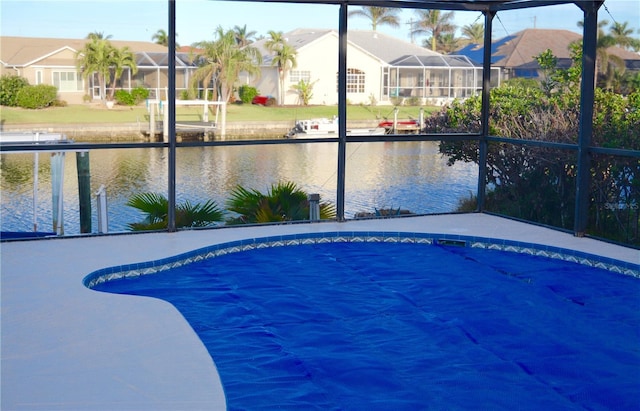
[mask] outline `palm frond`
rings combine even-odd
[[[139,193],[130,198],[126,205],[137,209],[147,214],[147,219],[148,223],[152,224],[166,219],[168,212],[168,201],[164,195],[157,193]]]

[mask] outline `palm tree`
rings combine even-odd
[[[133,231],[150,230],[158,230],[167,228],[168,222],[168,200],[164,195],[156,193],[142,193],[133,196],[127,203],[128,206],[135,208],[146,214],[145,219],[141,222],[128,224],[129,229]],[[188,200],[183,203],[176,206],[176,228],[182,228],[205,227],[211,225],[212,223],[222,221],[224,214],[213,200],[209,200],[203,204],[191,204]]]
[[[155,42],[155,43],[163,46],[168,47],[169,41],[167,32],[163,29],[159,29],[152,37],[151,40]]]
[[[112,38],[112,35],[105,35],[104,32],[99,32],[95,31],[97,32],[92,32],[87,35],[86,39],[95,40],[108,40]]]
[[[78,69],[81,73],[85,81],[95,73],[97,74],[101,97],[103,101],[106,96],[106,86],[110,80],[111,57],[113,53],[114,48],[110,42],[100,33],[90,33],[87,37],[90,41],[86,42],[83,48],[76,53],[76,64]]]
[[[271,63],[272,66],[277,66],[279,75],[279,83],[280,105],[284,104],[284,81],[287,71],[297,66],[297,53],[296,49],[285,42],[282,32],[269,31],[269,38],[265,43],[265,47],[270,51],[274,53]]]
[[[453,52],[459,48],[460,39],[456,38],[454,33],[443,33],[438,39],[438,49],[444,53],[449,54]]]
[[[632,37],[633,32],[633,28],[628,28],[628,22],[620,23],[614,22],[610,28],[610,33],[608,34],[614,38],[615,44],[626,49],[631,49],[634,47],[634,43],[638,42],[638,40]]]
[[[455,31],[455,27],[451,22],[454,16],[454,12],[445,12],[443,13],[439,10],[427,10],[418,10],[416,11],[418,19],[415,25],[416,27],[412,30],[411,35],[418,35],[427,34],[431,35],[431,49],[436,52],[438,38],[445,33],[451,33]]]
[[[623,59],[613,54],[609,54],[609,48],[616,45],[617,41],[615,36],[606,34],[604,28],[610,23],[606,20],[601,20],[597,26],[596,55],[596,72],[598,75],[597,82],[604,83],[604,88],[611,88],[617,72],[620,74],[625,71],[625,63]],[[576,24],[580,27],[584,27],[584,21],[580,21]]]
[[[110,99],[113,99],[117,80],[121,77],[125,68],[130,68],[132,76],[136,74],[138,70],[135,56],[129,47],[126,46],[120,49],[114,48],[111,51],[110,61],[114,76],[111,83],[110,92]]]
[[[231,192],[231,197],[227,202],[227,209],[241,215],[227,222],[229,224],[261,223],[309,220],[309,206],[308,195],[291,182],[281,182],[274,185],[264,194],[257,190],[238,186]],[[335,209],[332,204],[325,202],[320,202],[320,219],[326,219],[335,218]]]
[[[157,44],[161,45],[165,47],[168,47],[169,43],[169,37],[167,32],[163,29],[159,29],[152,37],[151,40],[155,42],[155,44]],[[178,43],[176,43],[176,47],[180,47]],[[176,36],[177,38],[177,34],[176,32]]]
[[[257,33],[256,31],[248,31],[246,24],[241,27],[236,25],[233,29],[235,36],[236,41],[239,46],[243,47],[253,43],[253,39]]]
[[[258,50],[251,46],[239,47],[236,41],[235,34],[232,30],[225,31],[219,26],[215,32],[217,39],[213,41],[205,41],[193,44],[194,46],[203,49],[200,61],[200,66],[193,74],[193,85],[202,82],[205,87],[205,98],[207,98],[209,84],[214,80],[214,95],[218,97],[223,101],[229,101],[233,91],[233,87],[242,71],[254,75],[258,75],[261,58]]]
[[[484,40],[484,25],[481,23],[472,23],[474,24],[469,24],[462,27],[462,36],[466,39],[468,44],[483,44]]]
[[[286,42],[286,41],[282,32],[277,32],[272,30],[268,32],[268,38],[265,42],[265,47],[270,51],[272,51],[278,48],[283,44]]]
[[[359,9],[349,12],[349,17],[364,17],[371,21],[372,30],[377,31],[377,26],[385,24],[395,28],[399,27],[398,9],[394,8],[368,6],[364,6]]]

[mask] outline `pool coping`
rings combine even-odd
[[[476,236],[454,235],[441,233],[397,232],[373,231],[335,231],[271,236],[245,239],[216,244],[173,256],[157,260],[104,268],[87,275],[82,282],[87,288],[92,288],[101,283],[121,279],[153,274],[179,267],[195,262],[210,259],[228,254],[264,248],[305,245],[311,244],[361,242],[396,243],[407,243],[431,245],[451,245],[519,253],[556,259],[580,264],[634,277],[640,279],[640,265],[588,253],[554,246],[547,246],[533,243]]]

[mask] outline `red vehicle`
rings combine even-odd
[[[276,104],[276,100],[273,96],[269,96],[257,95],[259,96],[255,96],[252,100],[252,104],[254,104],[266,106],[271,106]]]

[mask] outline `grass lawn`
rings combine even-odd
[[[71,105],[66,107],[55,107],[38,110],[31,110],[4,106],[0,108],[0,118],[4,124],[63,124],[86,123],[134,123],[140,121],[148,121],[148,113],[145,105],[133,107],[116,106],[112,109],[97,105]],[[325,117],[331,117],[337,114],[337,106],[303,106],[267,107],[246,104],[242,105],[227,105],[227,122],[256,121],[292,121],[298,119]],[[366,120],[393,119],[393,106],[357,106],[347,106],[348,120]],[[200,121],[202,114],[202,108],[190,107],[177,107],[177,120],[188,121]],[[418,118],[420,107],[414,106],[403,106],[399,108],[398,119]],[[439,109],[435,107],[424,107],[425,115]],[[215,116],[210,114],[209,119],[213,120]]]

